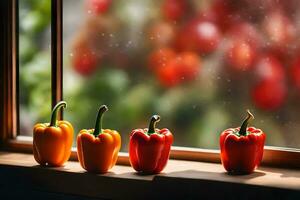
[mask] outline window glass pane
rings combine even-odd
[[[64,98],[70,104],[65,113],[65,118],[72,122],[77,133],[84,128],[93,128],[98,108],[101,104],[107,104],[111,110],[104,117],[104,127],[119,130],[123,140],[122,150],[126,151],[130,132],[133,128],[147,127],[151,114],[161,114],[160,128],[167,127],[175,134],[174,145],[217,149],[219,145],[219,135],[226,128],[239,126],[246,114],[246,109],[250,109],[256,117],[251,124],[266,131],[268,145],[300,148],[299,132],[300,128],[300,119],[298,115],[300,108],[300,65],[298,32],[299,28],[299,0],[281,1],[217,0],[213,1],[147,0],[129,0],[125,1],[103,0],[64,0]]]
[[[32,128],[36,122],[46,122],[50,120],[51,98],[51,69],[50,64],[51,60],[50,51],[50,36],[51,8],[51,2],[47,0],[33,1],[35,0],[20,0],[19,3],[19,78],[20,124],[20,135],[32,135]]]

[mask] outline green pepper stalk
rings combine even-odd
[[[243,122],[240,129],[239,134],[239,135],[246,136],[247,134],[247,127],[250,120],[254,119],[254,117],[252,113],[248,110],[247,109],[247,113],[248,115]]]
[[[160,116],[158,115],[153,115],[151,118],[149,125],[148,132],[147,134],[150,135],[156,133],[156,123],[160,121]]]
[[[108,107],[105,105],[101,105],[103,106],[100,106],[97,116],[95,127],[93,134],[96,137],[100,134],[102,133],[102,121],[103,115],[107,110],[108,112]]]
[[[53,109],[51,115],[51,121],[49,126],[55,126],[56,128],[57,124],[57,119],[58,111],[61,107],[65,108],[67,107],[67,103],[65,101],[61,101],[57,103]]]

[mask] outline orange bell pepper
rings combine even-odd
[[[65,101],[61,101],[53,108],[51,116],[51,120],[50,124],[48,123],[39,123],[34,126],[33,135],[33,152],[35,160],[41,165],[48,166],[62,166],[70,157],[73,138],[73,128],[71,124],[67,121],[57,121],[57,113],[60,108],[63,107],[65,108],[67,105]]]
[[[102,105],[99,110],[96,121],[95,129],[90,129],[88,130],[84,129],[80,131],[77,137],[77,152],[79,161],[82,167],[89,172],[100,173],[105,173],[115,165],[117,160],[118,155],[121,145],[121,138],[118,132],[114,130],[106,129],[102,129],[102,116],[108,109],[106,105]]]

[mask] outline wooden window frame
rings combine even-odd
[[[0,2],[0,24],[3,29],[0,33],[0,37],[3,41],[0,47],[1,58],[0,63],[1,67],[0,76],[0,85],[2,94],[0,98],[1,105],[0,110],[1,127],[0,134],[1,148],[5,150],[32,153],[32,137],[17,136],[19,124],[18,111],[19,113],[18,94],[18,8],[18,0],[4,0]],[[62,0],[52,0],[51,33],[51,48],[52,76],[51,80],[52,102],[52,106],[63,99],[62,89],[63,87],[62,46]],[[300,168],[300,149],[265,146],[264,155],[261,165],[289,168]],[[179,147],[172,147],[170,158],[174,159],[183,160],[220,163],[219,150],[214,150],[197,148]],[[129,165],[128,153],[120,152],[117,164],[122,165]],[[76,148],[73,148],[71,158],[73,160],[77,160]]]

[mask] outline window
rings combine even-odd
[[[73,123],[76,134],[81,128],[93,128],[98,106],[105,102],[111,109],[105,117],[103,126],[119,130],[123,140],[123,151],[127,150],[127,141],[131,129],[138,127],[146,127],[150,116],[156,112],[163,117],[158,127],[169,127],[176,137],[174,145],[179,146],[218,149],[219,134],[226,128],[239,126],[248,107],[257,116],[252,125],[262,128],[267,134],[267,145],[274,146],[299,148],[297,111],[300,107],[297,103],[299,96],[298,82],[297,45],[296,39],[297,29],[297,2],[286,5],[279,4],[248,5],[247,1],[228,3],[220,0],[200,3],[189,0],[187,5],[180,5],[175,10],[166,3],[159,1],[127,1],[122,2],[112,1],[105,12],[101,6],[87,3],[92,1],[77,1],[65,0],[63,7],[63,41],[64,47],[63,58],[63,98],[70,104],[63,114],[65,118]],[[21,89],[27,87],[22,77],[26,70],[21,57],[25,42],[21,37],[25,33],[21,25],[26,16],[19,18],[20,66],[19,70],[20,112],[20,134],[30,135],[29,127],[37,121],[48,121],[47,115],[50,111],[50,81],[51,73],[48,60],[50,60],[49,45],[49,34],[50,20],[46,21],[30,43],[39,43],[37,53],[32,56],[39,58],[44,50],[43,66],[36,67],[45,72],[45,78],[40,74],[34,76],[42,78],[45,85],[39,92],[36,86],[27,90]],[[50,5],[37,6],[35,1],[19,0],[19,17],[25,9],[43,13],[50,10]],[[49,100],[36,101],[42,106],[33,108],[33,103],[23,96],[33,94]],[[34,59],[30,58],[27,63],[34,65]],[[26,77],[25,81],[33,81],[31,77]],[[26,72],[32,76],[33,71]],[[236,8],[249,8],[242,10]]]
[[[19,101],[20,105],[19,109],[20,117],[20,133],[27,135],[32,135],[32,128],[36,122],[48,121],[51,113],[51,51],[50,47],[51,41],[50,29],[51,17],[51,1],[44,0],[40,1],[20,0],[19,3],[19,79]]]

